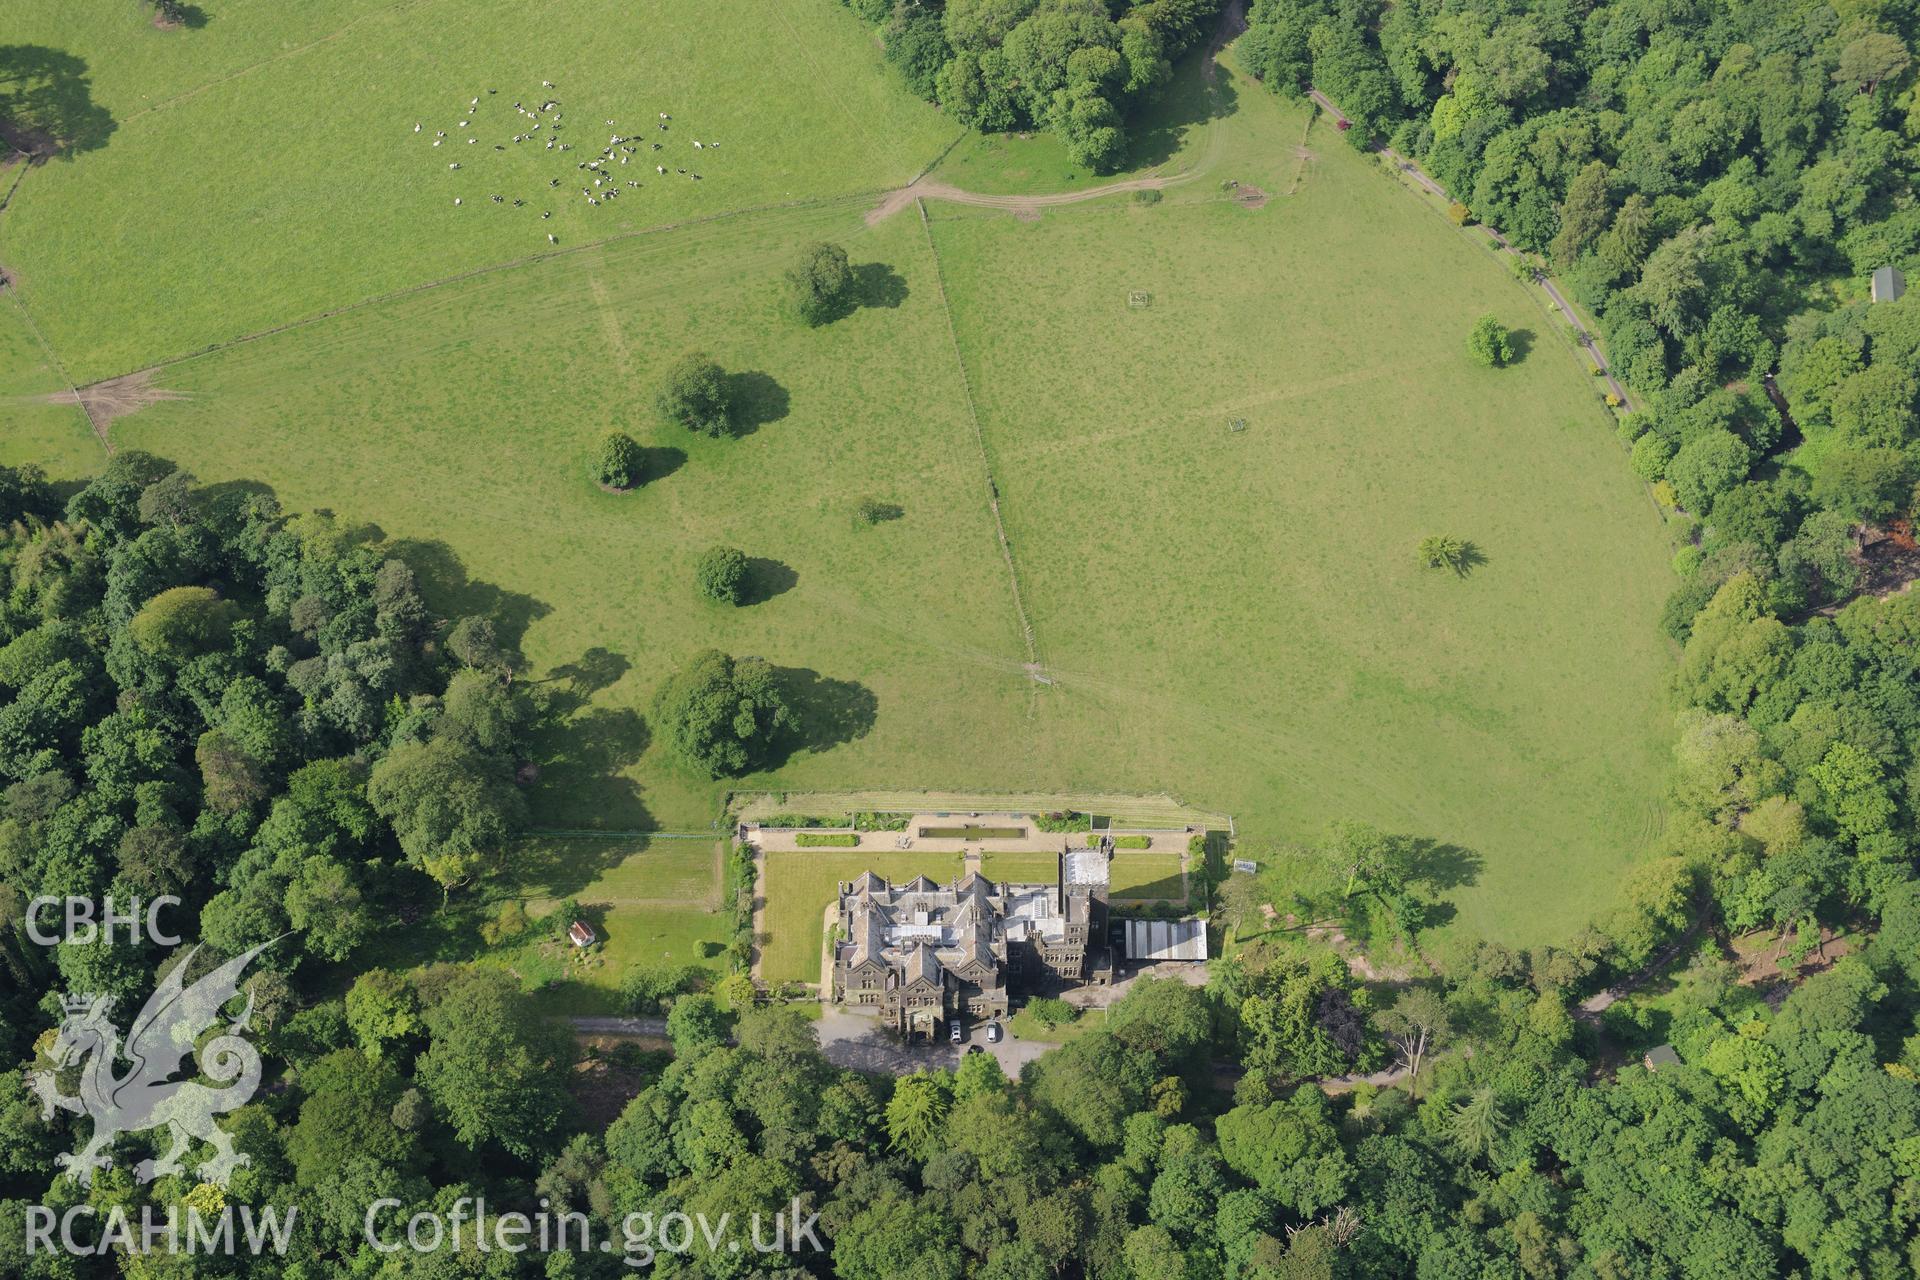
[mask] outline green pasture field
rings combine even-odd
[[[1078,781],[1096,760],[1107,784],[1164,786],[1235,812],[1244,838],[1313,836],[1334,818],[1360,818],[1452,845],[1460,923],[1517,942],[1559,936],[1605,899],[1624,862],[1654,839],[1667,724],[1660,683],[1670,659],[1654,623],[1670,582],[1659,524],[1576,366],[1546,335],[1547,316],[1469,244],[1330,130],[1316,129],[1300,190],[1250,211],[1210,182],[1186,183],[1149,208],[1113,197],[1023,221],[995,211],[936,205],[933,231],[1044,664],[1057,683],[1032,737]],[[1481,370],[1464,357],[1465,329],[1484,311],[1523,331],[1524,360],[1508,370]],[[1464,581],[1418,569],[1411,551],[1426,532],[1468,537],[1487,559]],[[1223,172],[1268,192],[1285,191],[1296,158],[1279,146],[1263,157],[1237,146],[1222,153]],[[1236,142],[1297,131],[1295,109],[1245,89]],[[1132,290],[1151,293],[1150,308],[1128,308]],[[1119,603],[1130,625],[1104,621]]]
[[[721,972],[720,957],[730,933],[731,917],[722,911],[717,845],[707,841],[634,838],[563,838],[535,836],[516,844],[501,872],[454,898],[449,908],[378,938],[357,958],[360,964],[404,968],[440,960],[471,960],[508,969],[560,1014],[609,1014],[622,1012],[617,995],[623,975],[634,966],[695,965]],[[541,923],[563,899],[575,899],[600,937],[600,945],[583,952],[556,937]],[[508,901],[520,901],[533,927],[522,936],[490,945],[481,936],[481,925]]]
[[[869,869],[897,884],[922,874],[939,883],[950,882],[961,870],[960,854],[910,853],[860,854],[825,850],[766,852],[760,890],[767,902],[766,927],[772,938],[764,947],[760,963],[760,978],[769,983],[792,981],[819,983],[825,910],[836,899],[838,882],[852,880]]]
[[[25,314],[11,299],[0,295],[0,465],[39,464],[54,480],[74,482],[92,474],[105,460],[105,452],[78,405],[46,403],[46,397],[66,389],[64,381],[32,334]]]
[[[25,0],[18,35],[97,64],[92,96],[117,122],[99,146],[33,170],[0,225],[0,255],[51,346],[81,381],[171,359],[241,333],[291,327],[159,369],[156,385],[182,395],[115,421],[113,441],[173,458],[204,481],[266,484],[290,510],[323,508],[408,552],[442,615],[490,611],[568,714],[542,745],[531,807],[543,827],[706,830],[725,786],[673,767],[646,723],[653,690],[706,645],[772,660],[806,717],[807,740],[743,789],[1163,793],[1234,816],[1249,851],[1356,817],[1451,845],[1459,923],[1519,944],[1558,936],[1605,901],[1623,863],[1654,840],[1667,725],[1657,612],[1670,583],[1660,529],[1577,365],[1546,335],[1509,371],[1469,365],[1463,336],[1481,310],[1542,336],[1550,319],[1482,253],[1324,126],[1223,66],[1212,87],[1185,70],[1161,147],[1135,156],[1186,176],[1151,206],[1122,195],[1019,212],[937,202],[869,224],[878,189],[907,181],[953,139],[953,127],[893,83],[861,25],[833,0],[790,0],[758,23],[717,22],[690,0],[632,6],[318,2],[284,25],[267,5],[211,0],[202,31],[115,30],[94,11]],[[453,208],[444,164],[410,129],[495,84],[508,103],[546,76],[594,118],[671,110],[675,135],[723,139],[705,180],[554,212],[558,253],[520,211],[486,203],[489,146],[475,146],[479,201]],[[771,873],[766,977],[816,980],[821,913],[849,860],[817,852]],[[737,376],[750,430],[720,442],[657,425],[646,405],[662,369],[687,348],[704,348]],[[774,282],[803,244],[842,242],[860,273],[862,308],[812,332],[777,317]],[[1005,192],[1044,191],[1045,164],[965,142],[933,177]],[[697,597],[693,560],[721,541],[756,557],[756,602],[736,609]],[[595,441],[610,427],[634,433],[655,471],[639,491],[609,495],[586,478]],[[99,464],[79,412],[34,404],[30,419],[67,475]],[[1431,531],[1468,537],[1487,558],[1465,581],[1416,571],[1412,546]],[[654,953],[724,938],[724,917],[646,906]],[[989,465],[1046,678],[1035,683],[986,494]],[[29,392],[59,386],[0,311],[0,371]],[[852,516],[863,497],[898,504],[904,517],[868,527]],[[305,324],[317,312],[410,290]]]
[[[295,511],[326,506],[409,545],[442,612],[495,609],[538,673],[586,704],[550,738],[532,805],[542,826],[705,828],[718,809],[716,784],[670,767],[644,721],[653,688],[675,666],[708,645],[761,655],[788,671],[824,751],[800,751],[778,775],[784,783],[909,783],[952,773],[956,736],[980,754],[1024,734],[1034,686],[1020,675],[1022,655],[924,237],[910,214],[866,230],[862,200],[642,237],[413,296],[169,368],[163,381],[193,398],[157,404],[115,424],[117,441],[175,458],[205,481],[263,479]],[[663,368],[688,347],[704,348],[747,381],[758,425],[743,437],[720,441],[657,425],[645,404]],[[842,240],[860,270],[881,276],[885,301],[816,332],[778,321],[772,289],[785,257],[817,238]],[[694,590],[694,560],[720,542],[743,548],[771,596],[741,608],[709,603]],[[632,493],[607,494],[590,482],[587,467],[601,433],[628,429],[647,447],[659,477]],[[903,517],[868,527],[852,514],[865,495],[900,505]]]
[[[901,186],[935,158],[959,130],[900,86],[859,21],[834,0],[790,0],[729,14],[695,0],[564,0],[534,5],[503,0],[301,0],[203,0],[204,28],[161,32],[136,0],[9,0],[0,82],[19,74],[57,99],[79,148],[30,174],[0,233],[0,259],[80,383],[119,375],[201,347],[431,280],[537,254],[610,236],[750,207]],[[643,184],[596,208],[585,203],[576,166],[618,134],[641,140],[641,153],[615,175]],[[515,100],[534,108],[556,97],[568,153],[510,140],[533,123],[512,110]],[[456,127],[474,96],[482,101],[470,129]],[[528,203],[492,205],[493,193]]]

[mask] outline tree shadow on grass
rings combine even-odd
[[[1515,329],[1508,332],[1509,347],[1512,353],[1510,357],[1505,363],[1509,366],[1518,364],[1525,360],[1536,344],[1537,335],[1529,329]]]
[[[200,30],[206,27],[210,20],[209,14],[200,6],[188,3],[177,3],[173,6],[174,18],[172,24],[188,30]]]
[[[681,448],[669,446],[640,446],[639,487],[656,482],[677,472],[687,461],[687,453]]]
[[[1148,168],[1166,163],[1178,153],[1194,130],[1204,128],[1209,122],[1234,114],[1238,109],[1237,94],[1230,79],[1218,72],[1210,83],[1203,73],[1208,54],[1203,46],[1182,60],[1169,84],[1129,130],[1130,138],[1123,165],[1126,169]]]
[[[745,591],[740,601],[741,605],[754,605],[768,601],[792,589],[798,582],[797,573],[789,566],[777,560],[761,557],[749,557]]]
[[[599,646],[587,650],[577,661],[552,667],[544,679],[533,683],[544,691],[550,710],[557,715],[569,715],[585,707],[595,694],[617,682],[632,667],[626,656]]]
[[[1457,553],[1444,561],[1434,560],[1425,561],[1425,567],[1434,570],[1444,570],[1461,579],[1470,577],[1474,570],[1488,563],[1487,557],[1475,543],[1462,540]]]
[[[853,301],[859,308],[893,309],[902,305],[910,293],[905,279],[885,263],[874,262],[861,264],[852,268],[854,278]]]
[[[1416,838],[1412,841],[1415,852],[1415,864],[1419,869],[1416,877],[1440,891],[1470,886],[1476,883],[1484,866],[1484,859],[1476,852],[1467,848],[1426,838]]]
[[[30,163],[39,164],[56,157],[64,159],[104,146],[118,125],[110,113],[92,100],[87,62],[72,54],[37,44],[0,44],[0,143],[27,156]]]
[[[533,751],[540,764],[539,790],[531,797],[538,822],[571,829],[650,830],[656,825],[646,806],[641,787],[627,773],[641,758],[651,741],[650,730],[640,713],[625,707],[590,707],[567,716],[552,716],[534,736]]]
[[[792,754],[800,751],[821,752],[865,736],[871,730],[877,717],[878,700],[874,692],[858,682],[832,679],[806,668],[776,668],[775,678],[786,702],[797,720],[767,768],[780,768]]]
[[[388,544],[388,553],[406,561],[413,568],[428,606],[447,619],[478,615],[491,618],[499,645],[513,656],[516,668],[522,663],[518,649],[530,624],[550,614],[552,607],[537,598],[470,579],[460,557],[449,544],[440,540],[398,539]]]
[[[768,374],[758,371],[744,371],[726,375],[726,390],[731,407],[730,418],[731,435],[738,437],[751,434],[762,426],[784,419],[790,411],[790,397],[785,388]]]

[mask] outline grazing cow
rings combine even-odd
[[[557,238],[553,234],[549,233],[547,236],[549,243],[557,243]]]

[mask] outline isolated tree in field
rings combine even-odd
[[[803,248],[799,260],[783,274],[783,302],[791,317],[810,327],[816,327],[836,319],[851,309],[854,278],[846,252],[841,246],[827,242],[817,242]]]
[[[716,546],[703,553],[696,566],[696,585],[703,596],[716,602],[737,605],[741,604],[745,598],[749,568],[747,557],[737,548]]]
[[[642,478],[643,456],[639,445],[628,435],[615,431],[606,434],[601,440],[593,465],[593,478],[604,487],[615,489],[628,489],[639,483]]]
[[[704,353],[690,351],[669,368],[655,395],[655,408],[663,418],[693,431],[718,438],[731,432],[732,403],[724,370]]]
[[[767,761],[794,717],[778,688],[773,667],[761,658],[735,658],[714,649],[702,652],[663,685],[655,703],[655,720],[673,756],[714,778],[744,773]]]
[[[1418,544],[1417,557],[1423,567],[1431,569],[1444,569],[1463,576],[1472,563],[1472,546],[1470,542],[1452,535],[1428,535]]]
[[[1473,325],[1468,338],[1468,353],[1474,361],[1487,367],[1501,367],[1511,362],[1513,355],[1509,332],[1491,313],[1481,316]]]

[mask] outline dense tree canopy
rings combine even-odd
[[[1034,127],[1055,130],[1074,161],[1101,171],[1118,166],[1126,150],[1125,118],[1133,108],[1152,97],[1170,78],[1172,61],[1201,42],[1221,9],[1220,0],[948,0],[942,3],[889,3],[885,0],[843,0],[859,14],[882,28],[886,57],[915,92],[934,100],[963,124],[987,133]]]

